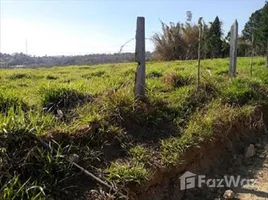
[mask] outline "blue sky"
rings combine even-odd
[[[26,41],[27,39],[28,54],[35,55],[79,55],[91,53],[111,53],[118,52],[122,44],[135,36],[136,16],[144,16],[146,19],[146,37],[149,38],[156,32],[161,32],[160,20],[166,23],[173,22],[184,22],[186,19],[186,11],[192,11],[193,15],[192,21],[195,22],[202,16],[206,22],[211,21],[218,15],[223,24],[224,33],[227,33],[234,20],[237,19],[239,23],[239,32],[243,29],[244,25],[248,20],[252,12],[263,7],[265,0],[177,0],[69,0],[0,0],[1,4],[0,51],[5,53],[26,52]],[[122,50],[125,52],[133,52],[135,43],[132,41]],[[153,50],[153,44],[147,39],[146,46],[147,50]]]

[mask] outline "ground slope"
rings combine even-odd
[[[168,181],[175,177],[169,172],[177,167],[180,173],[179,167],[188,151],[192,151],[192,155],[201,156],[199,149],[208,146],[215,148],[224,143],[234,133],[239,133],[239,129],[250,134],[263,129],[261,118],[263,110],[260,108],[268,102],[268,70],[265,66],[264,58],[256,58],[253,67],[253,76],[250,76],[249,63],[250,58],[239,58],[237,67],[238,75],[231,83],[228,77],[228,59],[202,60],[202,71],[201,84],[198,91],[196,87],[197,78],[196,61],[152,62],[147,63],[146,80],[147,86],[146,90],[147,98],[142,101],[135,100],[133,92],[136,63],[92,66],[77,66],[30,69],[8,69],[0,71],[0,190],[0,194],[6,199],[66,199],[102,197],[117,197],[128,196],[134,198],[147,192],[158,185],[164,180]],[[112,192],[97,181],[87,176],[68,162],[72,158],[78,164],[114,188]],[[156,179],[156,172],[164,172]]]

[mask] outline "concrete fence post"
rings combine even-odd
[[[136,42],[135,59],[138,64],[135,77],[135,97],[137,98],[141,98],[145,97],[145,18],[143,17],[138,17],[137,20],[136,38]]]
[[[236,19],[235,21],[231,27],[231,31],[230,46],[230,62],[229,75],[231,79],[236,76],[236,71],[237,55],[237,46],[238,30],[238,23]]]

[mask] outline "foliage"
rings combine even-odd
[[[183,37],[183,25],[178,22],[177,24],[171,23],[170,22],[170,26],[162,22],[161,21],[162,26],[162,30],[163,34],[158,34],[156,33],[152,38],[156,48],[155,51],[155,57],[160,60],[170,60],[185,59],[186,50],[185,46],[187,46]]]
[[[264,55],[264,54],[266,51],[266,46],[268,42],[267,40],[268,36],[268,2],[266,2],[263,8],[260,9],[256,11],[250,16],[249,20],[245,25],[244,30],[242,31],[244,39],[249,43],[251,42],[252,36],[253,35],[254,35],[255,51],[260,55]]]
[[[162,27],[162,34],[156,33],[152,38],[155,45],[155,58],[159,60],[191,60],[197,58],[198,39],[199,35],[199,29],[197,25],[192,23],[189,20],[183,24],[179,22],[176,24],[172,23],[171,22],[169,26],[161,21]],[[220,57],[227,56],[227,49],[223,45],[222,35],[221,24],[217,16],[214,21],[210,27],[203,21],[202,47],[202,57],[209,58],[216,58]]]
[[[214,21],[211,25],[205,37],[206,42],[205,43],[207,47],[206,52],[206,57],[209,58],[215,58],[222,57],[222,48],[223,42],[221,37],[222,37],[221,23],[218,17],[219,16],[217,16]]]
[[[192,14],[189,10],[187,14],[187,21],[184,23],[171,23],[168,25],[162,22],[162,33],[157,33],[153,35],[152,39],[156,48],[154,54],[157,60],[186,60],[197,59],[198,39],[199,30],[197,25],[191,22],[192,18]],[[254,49],[255,55],[264,55],[267,50],[268,40],[267,42],[268,34],[268,3],[266,2],[263,8],[258,10],[252,14],[243,31],[242,30],[243,35],[238,38],[238,56],[249,56],[251,52],[252,44],[251,45],[252,35],[254,35],[254,41],[255,39]],[[228,57],[230,48],[229,44],[230,38],[230,31],[223,39],[222,23],[217,16],[213,22],[208,25],[203,21],[203,30],[201,45],[202,58],[215,58]]]

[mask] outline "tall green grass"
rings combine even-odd
[[[136,63],[113,64],[90,66],[77,66],[29,69],[6,69],[0,70],[1,83],[0,92],[0,199],[64,199],[78,192],[79,181],[75,181],[78,173],[64,160],[73,153],[80,155],[80,164],[107,181],[122,184],[134,183],[138,185],[150,177],[150,171],[156,162],[160,165],[176,165],[185,151],[191,147],[197,147],[204,141],[213,141],[214,136],[217,132],[214,126],[223,125],[230,125],[231,121],[248,117],[254,110],[255,106],[263,104],[268,101],[268,70],[264,65],[264,58],[256,58],[253,67],[253,76],[250,77],[249,58],[239,58],[237,67],[238,75],[231,83],[228,76],[228,59],[205,60],[201,61],[201,83],[200,90],[196,91],[196,78],[197,72],[196,61],[148,62],[146,70],[146,91],[147,97],[144,101],[134,100],[134,83]],[[51,146],[56,149],[56,153],[52,153],[32,139],[32,134],[42,137]],[[89,187],[95,187],[95,183],[91,181]]]

